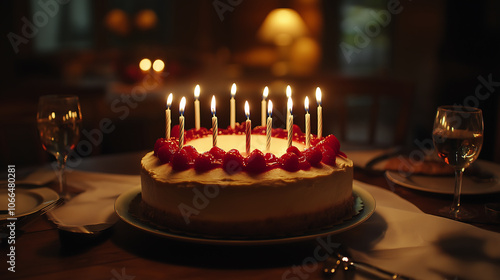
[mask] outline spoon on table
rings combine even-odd
[[[331,276],[340,271],[344,273],[346,279],[352,279],[355,272],[359,272],[369,276],[371,278],[375,277],[375,279],[391,279],[410,280],[414,279],[409,277],[399,274],[387,271],[366,263],[354,261],[339,247],[334,254],[328,258],[325,262],[323,271],[326,276]]]

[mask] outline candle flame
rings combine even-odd
[[[286,89],[286,97],[289,98],[291,97],[291,93],[292,94],[290,85],[288,85]]]
[[[247,120],[250,116],[250,112],[249,105],[248,101],[245,101],[245,114],[247,118]]]
[[[163,70],[165,66],[164,62],[160,59],[158,59],[154,61],[152,67],[153,65],[153,70],[157,72],[159,72],[163,71]]]
[[[194,95],[195,99],[198,99],[200,95],[200,86],[198,85],[196,85],[194,91]]]
[[[264,89],[263,94],[263,98],[264,100],[267,99],[269,92],[268,86],[267,85]]]
[[[305,106],[304,104],[306,112],[310,111],[309,110],[309,99],[306,95],[305,100]]]
[[[184,97],[183,96],[180,102],[179,109],[180,114],[183,115],[184,113],[186,102],[186,98]]]
[[[272,102],[273,101],[269,100],[268,105],[268,114],[270,118],[272,116],[272,112],[273,108]]]
[[[291,115],[292,113],[293,102],[290,96],[288,99],[287,107],[290,113]]]
[[[317,87],[316,90],[316,98],[318,105],[321,105],[322,101],[322,95],[321,91],[319,87]]]
[[[211,102],[211,111],[214,116],[215,116],[216,110],[216,105],[215,96],[213,95]]]
[[[170,109],[172,102],[173,98],[173,94],[171,92],[168,96],[167,101],[167,107]]]
[[[144,58],[140,61],[139,66],[142,71],[149,71],[151,67],[152,64],[150,60],[146,58]]]
[[[236,85],[237,84],[233,83],[231,89],[231,97],[235,98],[234,97],[236,93]]]

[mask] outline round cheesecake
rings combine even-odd
[[[352,161],[340,155],[335,156],[334,163],[328,164],[321,162],[291,172],[279,162],[261,172],[251,172],[243,166],[235,164],[234,169],[228,170],[231,164],[226,162],[224,168],[219,166],[201,172],[193,167],[182,170],[175,169],[175,162],[163,162],[153,151],[146,154],[141,161],[141,176],[142,190],[141,215],[146,219],[175,231],[212,236],[237,237],[274,236],[295,234],[330,226],[351,215],[353,211],[353,196],[352,192],[353,170]],[[266,150],[266,135],[251,134],[251,151],[256,149],[273,155],[281,160],[290,154],[287,150],[287,140],[279,137],[272,137],[270,150]],[[217,146],[226,152],[236,148],[247,161],[250,155],[246,155],[245,150],[246,139],[244,134],[218,135]],[[211,134],[187,140],[184,146],[193,146],[199,154],[210,153],[213,145]],[[293,141],[292,145],[299,151],[306,151],[303,141]]]

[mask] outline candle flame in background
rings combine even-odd
[[[234,97],[236,93],[236,85],[237,84],[233,83],[231,89],[231,97],[235,98]]]
[[[263,94],[263,98],[264,100],[267,99],[269,92],[268,86],[267,85],[264,89]]]
[[[309,112],[309,99],[306,95],[305,100],[305,104],[304,102],[305,106],[304,104],[306,112]]]
[[[215,96],[213,95],[211,102],[211,111],[214,116],[215,116],[216,112],[216,105]]]
[[[184,113],[186,102],[186,98],[184,97],[183,96],[180,102],[179,109],[180,114],[183,115]]]
[[[194,95],[195,99],[198,99],[200,95],[200,86],[198,85],[197,84],[194,90]]]
[[[272,102],[273,101],[269,100],[268,107],[268,116],[271,117],[272,117],[272,113],[273,107]]]
[[[287,106],[288,110],[290,113],[291,115],[292,113],[293,102],[290,96],[288,99],[288,101]]]
[[[170,109],[173,99],[173,95],[171,92],[168,96],[167,101],[167,108]]]
[[[322,95],[321,91],[319,87],[317,87],[316,90],[316,98],[318,105],[321,105],[322,103]]]
[[[245,114],[247,118],[248,120],[250,116],[250,112],[249,105],[248,101],[245,101]]]
[[[139,66],[142,71],[149,71],[152,65],[151,61],[149,59],[145,58],[140,61]]]
[[[291,97],[291,93],[292,94],[290,85],[288,85],[286,89],[286,97],[289,98]]]
[[[165,66],[164,62],[160,59],[158,59],[154,61],[152,67],[153,65],[153,70],[157,72],[159,72],[163,71],[163,70]]]

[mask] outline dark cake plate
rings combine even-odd
[[[369,192],[357,186],[353,186],[353,194],[355,198],[354,209],[355,214],[345,218],[339,223],[326,227],[297,234],[262,237],[257,237],[239,238],[204,236],[168,229],[167,227],[158,225],[140,218],[137,212],[137,207],[132,207],[140,201],[141,187],[134,188],[120,195],[115,202],[115,211],[122,220],[131,225],[137,228],[150,233],[179,241],[208,244],[217,245],[259,245],[289,243],[313,239],[342,232],[358,226],[369,218],[375,210],[375,200]]]

